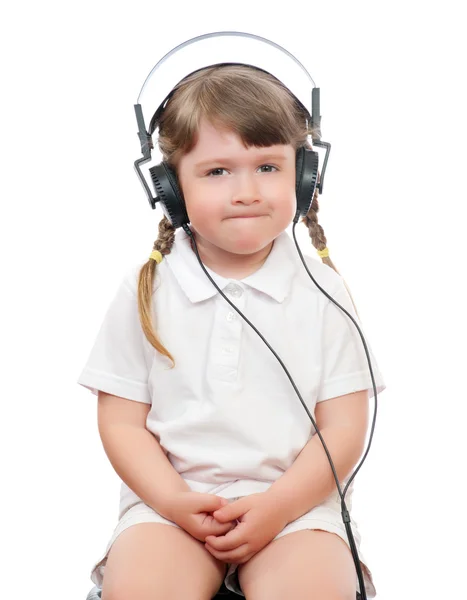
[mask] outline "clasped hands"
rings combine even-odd
[[[214,557],[226,563],[243,564],[268,544],[286,526],[288,522],[280,506],[272,495],[268,495],[268,491],[249,495],[241,498],[213,512],[213,517],[221,523],[238,520],[238,524],[224,535],[218,536],[208,535],[205,540],[205,547]]]

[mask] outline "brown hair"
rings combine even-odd
[[[191,150],[196,142],[198,125],[203,117],[213,124],[223,126],[238,134],[246,146],[266,147],[277,144],[290,144],[296,149],[302,146],[311,147],[307,140],[312,130],[306,119],[306,113],[287,88],[273,76],[261,70],[245,65],[223,65],[209,67],[196,71],[177,84],[161,115],[152,121],[149,134],[159,125],[158,145],[164,160],[176,170],[181,156]],[[152,294],[157,265],[155,260],[150,259],[142,267],[139,274],[138,291],[138,307],[142,328],[147,339],[158,352],[168,357],[175,366],[174,358],[157,337],[152,318]],[[327,244],[327,239],[317,217],[319,211],[318,192],[316,188],[310,209],[302,221],[307,226],[313,246],[318,250],[323,250]],[[173,245],[175,229],[164,215],[159,224],[159,235],[153,246],[153,250],[157,250],[163,255],[169,254]],[[338,273],[330,257],[323,257],[322,261]]]

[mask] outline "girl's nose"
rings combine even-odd
[[[240,175],[237,180],[232,198],[232,203],[240,203],[248,205],[260,200],[260,196],[259,187],[254,174],[246,174],[244,175]]]

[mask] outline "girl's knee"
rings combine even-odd
[[[166,599],[188,597],[196,590],[199,597],[208,599],[212,598],[221,585],[225,574],[225,564],[218,561],[205,549],[203,544],[182,529],[169,525],[158,523],[138,523],[127,528],[117,537],[110,550],[104,571],[102,593],[102,600],[127,600],[134,597],[140,600]]]
[[[343,540],[335,534],[319,530],[302,530],[285,535],[269,544],[238,569],[239,581],[245,595],[252,600],[274,600],[286,597],[315,597],[324,600],[355,600],[356,592],[356,572],[351,553]]]

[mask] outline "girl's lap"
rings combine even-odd
[[[340,513],[328,504],[317,507],[305,515],[290,523],[261,551],[266,559],[269,555],[272,561],[281,548],[289,548],[293,550],[296,545],[296,552],[309,556],[315,544],[314,540],[324,536],[306,536],[306,542],[302,538],[295,544],[294,540],[299,538],[290,534],[305,530],[320,530],[328,533],[328,537],[335,541],[327,543],[335,548],[340,556],[344,555],[351,564],[355,582],[356,576],[355,565],[351,554],[346,531],[340,521],[341,517]],[[109,552],[116,539],[124,530],[133,525],[146,522],[164,523],[176,528],[180,529],[177,525],[167,520],[144,503],[139,503],[127,511],[120,520],[114,531],[104,556],[94,567],[91,574],[92,581],[101,588]],[[241,586],[240,574],[243,570],[242,578],[245,583],[248,578],[248,573],[252,573],[254,569],[258,572],[257,576],[261,579],[260,571],[264,562],[259,560],[260,552],[244,565],[230,564],[224,578],[226,588],[244,596]],[[356,523],[352,520],[351,525],[359,555],[366,591],[368,598],[373,598],[376,594],[371,573],[359,549],[360,543],[360,537]],[[280,545],[277,542],[284,538],[288,538],[287,542]],[[354,591],[360,591],[358,582],[356,582]],[[284,573],[285,562],[281,569]],[[275,570],[269,568],[270,574]],[[247,563],[249,568],[245,569]]]

